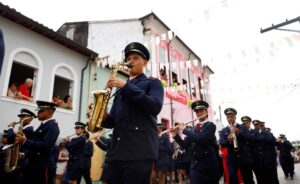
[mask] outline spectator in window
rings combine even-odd
[[[72,110],[73,109],[72,104],[72,99],[70,95],[66,95],[64,98],[64,101],[61,107],[63,108]]]
[[[32,102],[33,100],[34,99],[30,97],[30,88],[32,87],[33,81],[32,79],[28,78],[27,78],[24,83],[19,86],[18,91],[19,91],[18,93],[18,97],[21,99],[26,100]]]
[[[8,91],[7,92],[7,96],[10,97],[17,98],[18,94],[18,84],[15,82],[13,82],[9,87]]]
[[[160,69],[160,76],[161,80],[163,80],[167,81],[168,79],[168,77],[165,70],[164,69]]]
[[[54,94],[53,97],[52,102],[56,104],[57,107],[61,107],[63,103],[63,101],[64,100],[60,99],[60,96],[56,94]]]

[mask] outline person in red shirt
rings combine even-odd
[[[19,86],[18,91],[19,91],[18,93],[18,97],[21,99],[25,100],[30,101],[32,102],[33,100],[34,99],[30,97],[30,88],[32,87],[33,81],[32,79],[28,78],[27,78],[24,83]]]

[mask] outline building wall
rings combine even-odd
[[[81,109],[82,107],[81,114],[81,120],[82,122],[86,122],[86,114],[88,111],[88,105],[94,101],[94,95],[91,93],[94,91],[101,90],[105,90],[106,84],[111,74],[111,69],[107,67],[103,67],[95,62],[90,62],[90,63],[84,73],[83,85],[82,104]],[[118,73],[117,77],[124,80],[127,80],[127,77],[119,73]],[[113,98],[109,100],[108,106],[109,110],[112,104]],[[111,92],[111,96],[114,93],[116,89],[114,87]]]
[[[139,21],[135,20],[128,20],[130,21],[102,22],[90,22],[89,31],[89,35],[88,48],[96,52],[100,53],[100,57],[108,56],[110,61],[118,62],[122,61],[122,57],[123,57],[122,53],[126,45],[131,42],[144,42],[143,31],[143,27]]]
[[[18,121],[17,115],[21,108],[27,108],[31,110],[35,110],[37,105],[33,102],[29,102],[21,100],[17,100],[6,97],[9,79],[13,60],[19,57],[37,66],[36,72],[37,71],[34,83],[35,93],[34,100],[52,101],[54,77],[57,72],[64,77],[73,79],[72,91],[71,95],[73,99],[74,110],[69,110],[58,108],[54,116],[58,120],[61,133],[60,137],[74,133],[74,122],[78,120],[79,104],[79,98],[81,70],[85,64],[86,58],[78,53],[67,48],[59,44],[2,17],[0,17],[0,24],[3,31],[6,46],[4,61],[0,79],[0,94],[1,92],[0,105],[1,109],[0,114],[0,130],[6,129],[8,124],[12,121]],[[33,124],[36,128],[39,124],[38,120],[34,120]]]
[[[114,63],[123,60],[122,51],[127,44],[133,41],[144,43],[147,48],[149,49],[151,58],[147,66],[144,71],[149,76],[160,78],[159,70],[163,66],[168,67],[168,53],[170,56],[170,60],[176,64],[176,71],[172,69],[173,72],[177,73],[180,84],[183,78],[187,81],[186,87],[189,94],[192,82],[194,86],[198,86],[198,78],[201,78],[203,88],[202,93],[204,100],[210,101],[209,91],[204,80],[204,71],[201,64],[201,60],[196,56],[181,42],[177,38],[173,38],[169,46],[169,54],[167,51],[168,38],[162,38],[162,34],[167,34],[168,30],[159,20],[151,18],[143,21],[135,19],[131,20],[101,21],[89,22],[88,48],[97,52],[100,53],[100,57],[108,57],[108,60]],[[177,121],[186,122],[194,119],[195,115],[188,104],[189,103],[183,104],[175,100],[171,100],[165,96],[162,112],[159,114],[158,121],[165,119],[171,120],[171,113],[173,113],[173,122]],[[84,81],[89,81],[89,87],[84,87],[84,98],[92,88],[98,87],[100,90],[104,81],[106,82],[109,74],[106,70],[92,66],[87,72],[86,70]],[[187,68],[186,61],[189,60],[194,61],[192,60],[198,59],[198,66],[194,66]],[[198,89],[195,96],[190,95],[190,100],[200,99],[200,92]],[[88,100],[82,105],[87,108],[87,101],[91,102],[91,98],[89,94]],[[165,91],[173,90],[167,81],[168,85],[165,89]],[[214,119],[210,108],[210,120]],[[96,72],[97,81],[92,80]],[[159,43],[157,43],[157,37],[160,37]],[[182,70],[185,70],[185,78],[182,72]],[[69,26],[70,29],[78,26]],[[169,70],[167,70],[167,75],[169,75]],[[73,23],[77,25],[82,23]],[[190,74],[190,78],[188,77],[188,73]],[[85,116],[84,112],[81,116]],[[163,56],[160,55],[164,52]],[[65,30],[67,33],[69,30]],[[207,77],[207,82],[209,82]]]
[[[170,54],[170,61],[178,61],[176,68],[177,70],[173,70],[178,76],[181,84],[183,78],[188,81],[188,69],[192,78],[195,78],[195,85],[198,77],[202,78],[203,76],[201,72],[194,72],[193,68],[187,69],[186,66],[181,64],[188,60],[194,60],[196,58],[187,47],[182,44],[178,39],[173,38],[169,46],[169,53],[167,53],[166,45],[169,40],[161,38],[160,43],[157,43],[157,37],[161,37],[162,34],[167,34],[168,29],[156,19],[151,19],[143,21],[138,20],[119,21],[101,22],[90,22],[88,48],[100,53],[104,54],[104,56],[108,55],[110,60],[115,61],[120,61],[122,57],[121,53],[124,48],[129,42],[136,41],[144,43],[149,50],[151,57],[147,67],[145,69],[146,75],[160,78],[159,71],[163,63],[168,66],[168,54]],[[177,121],[184,122],[191,121],[195,116],[188,104],[183,104],[174,100],[171,101],[169,97],[165,97],[163,108],[159,116],[159,122],[162,118],[171,120],[171,113],[173,113],[173,122]],[[202,71],[201,61],[199,60],[198,71]],[[199,90],[193,99],[200,99]],[[182,75],[182,69],[185,69],[186,73],[185,78]],[[164,52],[164,58],[161,58],[159,51],[160,52]],[[170,90],[170,87],[166,87],[164,91]],[[189,83],[185,86],[190,89]],[[163,51],[158,50],[163,48]],[[172,111],[171,108],[171,102],[172,104]],[[181,70],[179,70],[180,66]],[[169,72],[167,72],[168,76]]]

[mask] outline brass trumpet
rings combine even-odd
[[[8,145],[4,146],[2,149],[5,153],[5,159],[4,170],[6,173],[10,173],[14,171],[17,167],[19,159],[21,158],[20,145],[19,143],[15,142],[15,143]],[[23,135],[23,122],[28,119],[33,118],[31,117],[27,117],[16,123],[16,124],[20,124],[19,128],[18,126],[18,133],[16,134]]]

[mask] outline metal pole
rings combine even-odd
[[[172,71],[171,69],[172,65],[171,67],[170,54],[170,47],[171,41],[170,39],[167,45],[167,56],[169,64],[169,85],[171,88],[172,84]],[[170,100],[170,104],[171,112],[170,110],[171,115],[170,113],[171,117],[170,115],[171,119],[171,125],[172,127],[174,123],[173,120],[173,101],[171,97]]]
[[[189,89],[190,94],[189,92],[190,99],[192,99],[192,93],[191,84],[190,80],[191,80],[190,74],[190,70],[191,69],[187,68],[188,77]],[[192,118],[194,118],[194,114],[192,108],[191,110],[191,114]],[[188,60],[190,60],[190,57],[192,53],[190,53],[189,56]]]
[[[262,33],[273,30],[274,29],[276,29],[283,26],[290,24],[295,22],[300,21],[300,17],[296,17],[298,18],[295,18],[291,20],[286,20],[285,22],[275,25],[272,24],[272,26],[264,29],[263,30],[262,27],[260,32]]]
[[[220,121],[222,124],[222,120],[221,109],[221,105],[219,105],[219,111]]]

